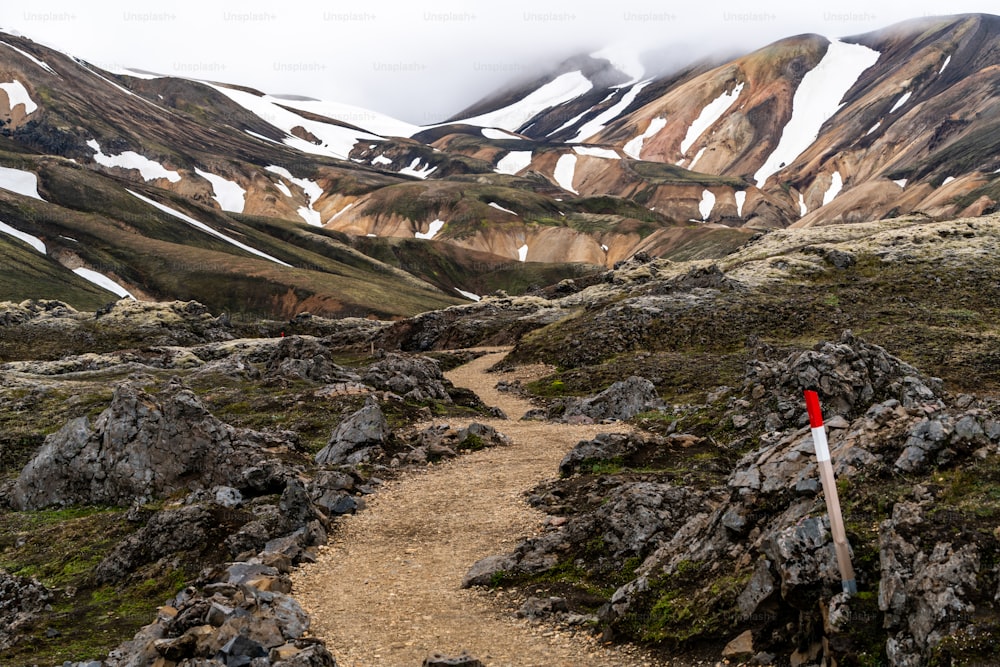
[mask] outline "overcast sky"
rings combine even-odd
[[[733,54],[756,48],[786,36],[810,31],[835,38],[874,30],[908,18],[967,12],[1000,13],[996,0],[898,0],[891,2],[852,0],[824,4],[793,0],[752,2],[729,0],[667,1],[645,0],[610,0],[600,3],[563,0],[523,0],[406,2],[402,0],[355,0],[314,3],[174,1],[159,3],[104,1],[90,5],[74,0],[35,0],[26,3],[2,2],[0,25],[108,68],[135,67],[170,75],[217,80],[254,86],[266,92],[303,95],[361,105],[423,125],[448,117],[513,79],[525,77],[572,54],[616,44],[660,52],[659,62],[686,62],[716,53]]]

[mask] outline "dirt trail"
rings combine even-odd
[[[512,549],[521,538],[539,531],[544,516],[524,503],[523,492],[556,473],[559,461],[578,441],[608,430],[607,426],[574,426],[516,420],[533,406],[517,397],[494,390],[497,380],[526,376],[530,368],[511,374],[489,374],[485,371],[503,357],[506,351],[494,351],[447,374],[454,384],[474,390],[487,404],[501,407],[511,420],[484,420],[513,439],[513,445],[474,452],[387,483],[358,515],[343,517],[318,562],[299,570],[294,577],[294,594],[312,616],[312,634],[326,640],[340,667],[418,667],[431,652],[456,655],[465,649],[491,667],[599,667],[627,667],[656,664],[633,647],[602,647],[585,632],[573,635],[515,619],[499,594],[481,590],[463,590],[458,586],[469,567],[480,558]],[[457,426],[461,420],[447,420]]]

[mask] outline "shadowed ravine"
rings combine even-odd
[[[461,590],[461,580],[471,565],[483,557],[512,549],[519,539],[540,530],[543,516],[525,504],[523,492],[556,473],[559,461],[577,442],[609,429],[605,426],[585,426],[517,421],[532,405],[518,397],[495,391],[494,384],[504,376],[485,372],[506,354],[497,350],[446,374],[454,384],[474,391],[488,404],[502,408],[511,421],[494,420],[488,423],[512,438],[513,445],[479,451],[391,482],[369,499],[368,508],[356,515],[344,517],[316,564],[305,567],[294,575],[294,594],[313,617],[312,634],[325,639],[342,667],[360,667],[417,665],[433,651],[455,656],[465,649],[491,667],[653,665],[633,647],[602,647],[589,635],[563,633],[546,626],[531,626],[512,617],[510,608],[498,606],[492,592]]]

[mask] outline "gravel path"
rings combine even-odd
[[[343,517],[317,562],[296,572],[293,593],[312,616],[312,634],[326,640],[340,667],[419,667],[425,657],[436,652],[453,656],[465,649],[491,667],[628,667],[657,664],[632,646],[601,646],[589,634],[564,632],[514,618],[504,593],[458,588],[467,569],[480,558],[512,549],[519,540],[540,530],[543,515],[526,505],[522,493],[555,473],[560,460],[579,440],[590,438],[609,427],[564,425],[516,420],[532,407],[527,401],[495,390],[496,381],[540,375],[544,369],[523,368],[508,374],[486,373],[506,352],[496,350],[447,374],[454,384],[474,390],[488,405],[500,406],[511,419],[486,421],[513,439],[514,444],[464,455],[385,484],[360,514]]]

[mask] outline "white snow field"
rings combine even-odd
[[[703,221],[707,220],[711,214],[716,202],[716,196],[706,188],[702,194],[702,198],[699,204],[699,210]]]
[[[948,55],[942,65],[938,73],[940,75],[947,68],[950,63],[952,55]]]
[[[438,168],[427,164],[424,168],[420,168],[421,158],[414,158],[410,165],[399,170],[398,173],[413,176],[421,179],[425,179]]]
[[[487,205],[498,210],[508,213],[512,215],[518,216],[517,213],[498,204],[494,202],[491,202]]]
[[[888,113],[893,113],[903,106],[910,98],[912,94],[912,91],[907,91],[898,99]]]
[[[380,140],[384,137],[328,123],[308,119],[283,107],[292,105],[289,101],[267,95],[262,96],[213,84],[207,84],[271,125],[285,132],[284,144],[305,153],[328,156],[346,160],[355,144],[363,140]],[[317,145],[295,136],[291,132],[296,127],[301,127],[320,140],[321,144]]]
[[[430,223],[428,232],[424,233],[418,232],[415,233],[415,238],[429,240],[433,239],[440,231],[445,226],[445,222],[439,219],[436,219]]]
[[[526,261],[527,256],[529,249],[528,245],[525,244],[518,248],[518,257],[519,261],[524,262]]]
[[[746,199],[747,195],[747,191],[739,191],[734,194],[737,206],[737,210],[738,216],[742,218],[743,214],[742,212]]]
[[[582,146],[574,146],[574,150],[577,154],[582,155],[606,159],[622,159],[616,151],[606,148]]]
[[[214,174],[195,168],[196,173],[210,182],[213,188],[213,197],[224,211],[239,213],[244,213],[246,191],[237,183]]]
[[[633,84],[628,92],[614,105],[587,122],[579,129],[575,137],[571,139],[569,143],[581,142],[603,130],[606,125],[621,115],[634,101],[643,88],[650,84],[653,80],[649,80]]]
[[[577,158],[575,154],[563,154],[556,163],[554,171],[554,178],[559,186],[568,191],[578,195],[578,193],[573,187],[573,183]]]
[[[651,120],[645,132],[626,143],[623,147],[624,152],[635,159],[640,159],[640,153],[645,140],[654,136],[666,126],[667,122],[666,117],[659,117]]]
[[[115,167],[138,170],[146,182],[160,178],[165,178],[172,183],[181,181],[181,176],[179,172],[167,169],[161,164],[133,151],[127,151],[115,156],[104,154],[97,140],[91,139],[86,144],[95,151],[94,160],[99,164],[106,167]]]
[[[34,173],[22,170],[0,166],[0,188],[25,196],[44,201],[37,191],[37,177]]]
[[[0,83],[0,88],[8,95],[10,109],[12,110],[19,105],[24,105],[26,117],[37,110],[38,106],[31,98],[27,90],[21,82],[14,78],[10,83]]]
[[[32,246],[33,249],[42,254],[46,254],[47,250],[45,245],[38,237],[28,234],[10,226],[0,221],[0,232],[16,238]]]
[[[410,137],[423,129],[418,126],[372,110],[343,103],[323,100],[305,100],[287,99],[276,96],[270,96],[276,103],[349,124],[362,129],[370,133],[384,137],[396,136],[401,137]]]
[[[783,129],[778,145],[755,174],[754,179],[758,187],[762,187],[769,177],[791,163],[815,141],[823,124],[839,110],[843,98],[865,70],[877,63],[880,53],[865,46],[837,41],[831,41],[826,53],[818,65],[804,75],[793,97],[792,116]]]
[[[742,81],[729,93],[724,92],[704,107],[697,118],[693,121],[680,145],[680,152],[686,155],[688,150],[707,129],[720,119],[723,115],[738,99],[745,85]]]
[[[297,212],[304,221],[313,226],[322,226],[321,214],[312,207],[323,193],[322,188],[315,182],[308,179],[295,177],[285,168],[279,166],[271,165],[265,169],[282,177],[301,188],[308,199],[308,205],[297,209]],[[291,193],[286,186],[283,190],[290,198]]]
[[[481,131],[482,135],[487,138],[500,140],[509,139],[521,140],[524,138],[506,131],[494,128],[482,128]]]
[[[173,216],[198,229],[250,253],[286,267],[291,267],[291,265],[263,252],[246,245],[222,233],[217,231],[209,226],[167,206],[153,200],[130,190],[126,189],[128,193],[142,201],[168,214]]]
[[[520,100],[506,107],[470,118],[460,119],[455,122],[487,127],[499,128],[513,132],[520,128],[538,113],[573,99],[590,91],[593,85],[579,70],[563,74],[532,92]]]
[[[458,288],[454,289],[466,298],[476,302],[478,302],[481,300],[481,296]]]
[[[73,269],[73,273],[96,285],[121,297],[127,297],[136,300],[132,294],[122,286],[99,272],[81,267]]]
[[[824,206],[828,204],[839,194],[843,187],[843,182],[842,177],[839,171],[835,171],[831,178],[831,184],[823,196],[822,205]]]
[[[495,168],[495,172],[513,175],[525,168],[530,164],[532,157],[532,151],[511,151],[498,161]]]

